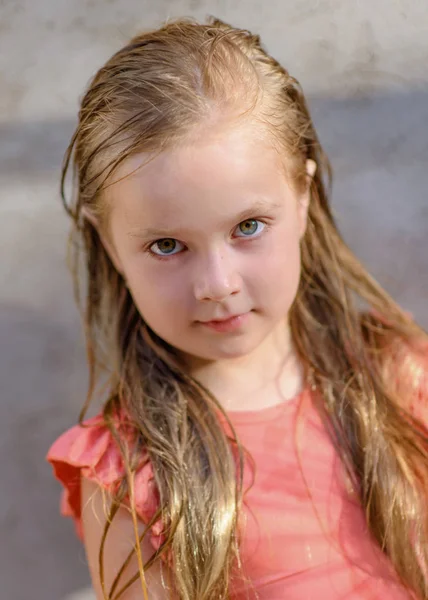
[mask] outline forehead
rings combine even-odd
[[[275,201],[290,194],[291,189],[278,153],[265,137],[248,128],[212,131],[176,148],[167,150],[156,156],[141,153],[126,160],[115,175],[115,183],[108,188],[106,194],[110,215],[122,219],[132,225],[136,221],[145,221],[151,226],[159,226],[173,219],[177,222],[191,222],[201,216],[212,221],[235,213],[260,200]]]

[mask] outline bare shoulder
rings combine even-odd
[[[104,597],[101,586],[99,574],[99,550],[111,502],[107,494],[94,483],[82,477],[81,495],[83,535],[88,564],[97,600],[103,600],[109,596]],[[107,595],[113,581],[135,545],[135,536],[131,513],[125,508],[120,508],[111,523],[105,544],[104,557],[105,589]],[[146,582],[150,600],[169,600],[173,598],[166,588],[169,577],[168,569],[164,563],[157,561],[145,574]],[[139,577],[120,598],[124,600],[140,600],[145,597],[142,592],[142,585]],[[135,554],[124,571],[116,592],[132,578],[138,571],[138,563]],[[153,549],[147,536],[143,541],[141,548],[143,561],[147,561],[153,553]],[[144,533],[145,525],[139,521],[139,534]]]

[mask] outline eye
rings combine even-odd
[[[165,256],[177,254],[179,252],[184,248],[184,245],[180,242],[172,238],[164,238],[153,243],[150,247],[150,251],[154,254],[158,256]]]
[[[255,234],[259,234],[264,229],[265,225],[264,223],[258,220],[254,219],[250,219],[243,221],[236,227],[237,237],[251,237]]]

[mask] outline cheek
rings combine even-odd
[[[298,232],[294,230],[291,232],[279,232],[272,241],[268,248],[263,260],[259,264],[257,281],[258,295],[260,299],[273,305],[284,306],[292,303],[296,294],[300,277],[300,244]]]
[[[262,280],[268,287],[272,286],[282,290],[289,288],[294,289],[299,278],[300,272],[300,250],[298,245],[286,248],[283,255],[272,256],[269,261],[266,262],[262,272]]]
[[[158,264],[150,265],[149,268],[145,268],[140,265],[128,272],[128,283],[135,302],[141,314],[149,322],[155,319],[157,320],[170,321],[178,312],[182,312],[187,306],[188,293],[185,280],[172,265],[164,265],[160,260]]]

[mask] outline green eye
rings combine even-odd
[[[159,256],[173,255],[180,251],[182,245],[176,240],[172,238],[165,238],[155,242],[150,248],[153,253]]]
[[[238,233],[243,234],[237,236],[239,237],[253,236],[256,233],[260,233],[260,228],[261,230],[264,228],[264,224],[260,221],[254,219],[250,219],[242,222],[237,226]]]

